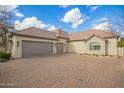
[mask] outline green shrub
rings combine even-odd
[[[5,59],[9,60],[11,56],[11,53],[1,52],[0,53],[0,59]]]
[[[117,43],[118,48],[119,47],[124,47],[124,40],[123,39],[119,41]]]

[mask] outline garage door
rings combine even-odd
[[[53,43],[49,42],[41,42],[27,41],[22,41],[22,57],[29,57],[34,56],[47,55],[52,55],[53,53]]]
[[[56,53],[58,54],[62,54],[63,52],[63,43],[57,43],[56,46]]]

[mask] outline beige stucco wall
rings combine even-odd
[[[63,51],[63,52],[67,52],[67,39],[57,38],[60,40],[58,41],[54,41],[57,43],[63,43],[64,44],[63,48],[64,46]]]
[[[63,53],[64,52],[74,52],[80,54],[94,54],[105,55],[105,41],[100,38],[99,38],[95,36],[90,39],[89,40],[84,42],[85,41],[66,42],[68,41],[65,39],[63,39],[59,38],[59,41],[54,40],[50,40],[37,38],[30,37],[20,36],[13,36],[12,39],[13,43],[12,50],[12,57],[14,58],[18,58],[22,57],[22,40],[34,41],[47,42],[53,42],[53,54],[56,54],[56,49],[55,44],[58,43],[63,43],[64,45]],[[108,40],[107,47],[108,47],[107,50],[108,55],[117,55],[117,38],[109,38],[105,39]],[[99,42],[101,45],[101,49],[99,50],[89,50],[89,43],[93,43],[91,42]],[[17,46],[17,42],[20,42],[20,46]]]
[[[93,37],[87,41],[83,42],[85,41],[78,41],[72,42],[68,42],[68,52],[73,52],[77,53],[81,54],[79,53],[86,54],[97,54],[104,55],[105,53],[105,41],[95,36]],[[99,42],[101,45],[101,49],[99,50],[89,50],[89,44],[94,42]]]
[[[63,43],[64,45],[63,53],[64,52],[66,52],[67,40],[63,39],[61,39],[58,41],[54,40],[50,40],[37,38],[30,37],[22,36],[13,36],[12,39],[13,43],[12,50],[12,57],[14,58],[18,58],[22,57],[22,40],[33,41],[47,42],[53,42],[53,54],[56,54],[56,49],[55,44],[58,43]],[[17,42],[21,43],[19,44],[21,45],[17,46]]]
[[[108,51],[108,55],[117,55],[117,37],[113,37],[115,38],[109,38],[105,40],[108,40],[108,45],[107,43],[108,49],[107,48]]]
[[[86,45],[86,53],[88,54],[92,54],[105,55],[105,40],[102,39],[95,36],[93,37],[87,41],[85,45]],[[89,50],[89,44],[94,42],[98,42],[100,45],[100,50]]]
[[[68,52],[80,53],[79,54],[81,53],[84,54],[94,54],[105,55],[106,51],[105,53],[106,48],[105,50],[106,45],[105,44],[105,40],[98,37],[95,36],[93,37],[87,41],[86,42],[82,41],[80,41],[68,42]],[[108,45],[107,43],[108,48],[107,51],[107,55],[117,55],[117,38],[107,38],[106,40],[108,40]],[[99,42],[101,46],[100,49],[101,50],[89,50],[89,44],[94,42]]]
[[[77,41],[73,42],[68,42],[68,52],[80,53],[78,54],[82,53],[85,53],[85,42],[83,41]]]

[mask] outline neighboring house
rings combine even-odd
[[[108,31],[90,30],[82,32],[68,33],[64,32],[63,30],[59,29],[53,31],[49,31],[38,28],[33,27],[31,28],[26,29],[19,31],[13,32],[10,36],[12,40],[13,44],[12,45],[12,57],[17,58],[24,57],[28,57],[42,55],[47,55],[60,54],[64,52],[72,52],[82,54],[90,54],[109,55],[117,55],[117,41],[118,37],[115,33]]]

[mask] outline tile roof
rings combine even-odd
[[[59,29],[52,31],[50,31],[38,28],[34,27],[30,27],[32,28],[29,28],[22,30],[14,32],[14,34],[22,35],[29,36],[38,37],[52,39],[58,39],[58,37],[68,39],[69,37],[68,38],[68,33],[63,31],[64,30]]]
[[[102,38],[113,37],[117,36],[114,32],[110,31],[106,31],[100,30],[91,29],[86,31],[78,32],[69,33],[65,32],[61,29],[59,29],[51,31],[46,30],[38,28],[32,27],[33,28],[29,28],[22,30],[14,32],[14,34],[21,35],[36,37],[46,38],[51,39],[55,39],[62,38],[69,39],[69,41],[82,40],[86,40],[93,36],[94,35],[98,36]]]
[[[22,30],[14,32],[15,34],[20,35],[30,36],[34,37],[38,37],[52,39],[58,39],[56,37],[56,33],[53,33],[53,32],[42,29],[33,27],[31,28],[29,28]]]
[[[54,30],[52,31],[56,33],[56,37],[65,38],[65,39],[69,39],[68,33],[64,31],[61,29],[56,29],[58,30]]]
[[[90,29],[90,30],[79,32],[75,32],[67,34],[69,35],[69,39],[70,41],[79,40],[86,40],[92,36],[94,35],[98,36],[102,38],[113,37],[117,36],[114,32],[101,30]]]

